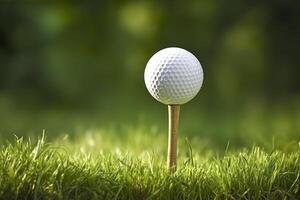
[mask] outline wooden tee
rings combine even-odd
[[[169,171],[172,173],[176,171],[177,153],[177,141],[178,125],[179,121],[180,105],[168,105],[168,115],[169,119],[168,138],[168,152],[167,163]]]

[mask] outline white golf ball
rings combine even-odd
[[[146,86],[151,95],[157,100],[162,103],[170,105],[174,105],[183,104],[189,101],[195,97],[199,91],[202,85],[203,81],[203,72],[202,67],[200,63],[196,57],[191,53],[181,48],[173,47],[169,47],[171,48],[166,48],[159,51],[151,57],[146,66],[144,74],[144,78]]]

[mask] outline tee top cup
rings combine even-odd
[[[176,158],[177,128],[178,126],[180,105],[186,103],[195,97],[201,88],[203,81],[203,72],[201,64],[193,54],[181,48],[173,47],[166,48],[159,51],[152,56],[148,62],[145,69],[144,76],[145,83],[148,90],[153,97],[160,102],[168,105],[169,115],[169,129],[168,162],[168,166],[171,172],[176,171]]]

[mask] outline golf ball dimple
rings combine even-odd
[[[202,85],[203,81],[203,72],[202,67],[200,63],[196,57],[191,53],[181,48],[173,47],[163,49],[158,52],[151,57],[146,66],[144,76],[145,83],[148,90],[153,97],[160,102],[166,104],[170,105],[174,105],[183,104],[189,101],[195,97],[199,91]]]

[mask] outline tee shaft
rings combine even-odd
[[[178,125],[179,121],[180,105],[168,105],[168,113],[169,121],[168,140],[168,151],[167,164],[170,171],[172,173],[176,171],[177,153],[177,141]]]

